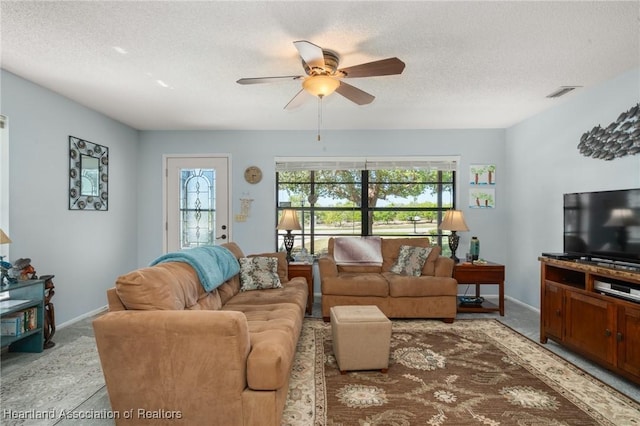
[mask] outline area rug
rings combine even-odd
[[[97,351],[95,340],[90,337],[82,336],[72,342],[47,350],[46,355],[7,373],[2,373],[0,400],[2,404],[0,415],[0,425],[52,425],[70,415],[71,411],[105,385]]]
[[[318,320],[305,320],[291,379],[288,399],[282,423],[290,426],[317,425],[323,426],[352,425],[572,425],[640,425],[640,405],[534,342],[495,320],[486,320],[457,320],[452,324],[426,320],[394,321],[388,374],[373,371],[351,372],[341,376],[333,356],[330,325]]]

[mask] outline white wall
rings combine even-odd
[[[506,135],[506,172],[509,178],[506,190],[508,224],[505,228],[508,234],[507,279],[506,294],[532,306],[539,307],[540,293],[538,256],[543,252],[561,252],[563,248],[563,193],[632,188],[640,187],[640,155],[628,156],[608,161],[586,157],[579,153],[577,146],[582,135],[598,124],[605,128],[622,114],[640,101],[640,70],[635,69],[584,93],[577,92],[560,105],[547,112],[535,116],[507,130]]]
[[[11,245],[11,261],[29,257],[39,275],[55,274],[56,295],[53,300],[58,325],[106,305],[105,289],[112,287],[116,276],[136,267],[137,209],[136,178],[138,132],[59,95],[2,70],[2,114],[8,117],[10,122],[9,142],[10,174],[9,212]],[[68,210],[68,175],[69,169],[68,138],[70,134],[108,147],[110,156],[109,173],[109,210],[105,212]]]

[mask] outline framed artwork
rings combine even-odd
[[[470,188],[469,191],[469,208],[478,208],[476,209],[488,208],[490,209],[495,208],[495,188]]]
[[[470,180],[470,185],[479,186],[491,186],[495,185],[496,181],[496,165],[487,164],[480,164],[476,165],[470,165],[470,174],[469,172]]]

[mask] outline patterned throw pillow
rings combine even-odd
[[[432,247],[400,246],[398,258],[394,264],[390,269],[390,272],[402,275],[416,276],[420,276],[426,260],[432,250]]]
[[[278,259],[275,257],[259,257],[239,258],[240,266],[240,277],[241,291],[278,288],[282,287],[280,279],[278,275]]]

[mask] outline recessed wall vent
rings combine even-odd
[[[561,86],[561,87],[552,93],[546,96],[548,98],[557,98],[566,94],[582,86]]]

